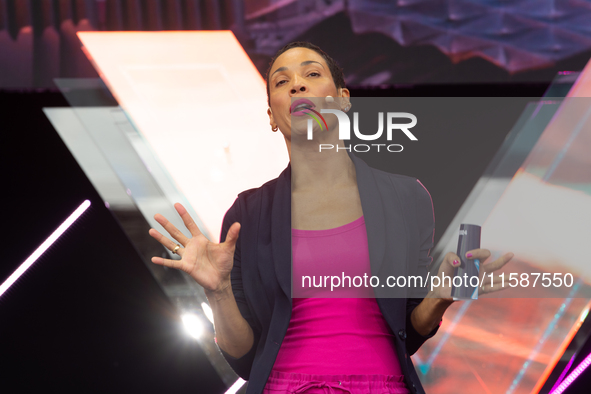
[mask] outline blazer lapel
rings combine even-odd
[[[369,254],[372,273],[377,274],[381,268],[386,246],[386,227],[384,207],[381,195],[375,177],[366,163],[359,159],[353,154],[349,154],[355,165],[357,182],[367,233]]]
[[[272,252],[276,276],[281,288],[291,301],[292,260],[291,235],[291,166],[289,165],[278,178],[273,199],[271,222],[271,238]]]
[[[378,181],[374,172],[365,162],[354,155],[349,154],[355,165],[357,181],[367,232],[369,253],[372,275],[406,275],[408,236],[400,199],[396,192],[395,185],[385,180]],[[382,267],[386,260],[390,263],[387,267]],[[381,282],[386,278],[380,278]],[[377,292],[386,295],[381,291]]]

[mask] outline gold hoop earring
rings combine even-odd
[[[271,129],[273,130],[271,131],[276,132],[278,130],[278,126],[277,125]]]

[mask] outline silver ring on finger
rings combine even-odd
[[[182,247],[178,244],[177,243],[175,247],[172,251],[173,254],[177,254],[178,255],[177,251]]]

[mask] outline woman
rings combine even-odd
[[[204,288],[214,315],[217,344],[228,362],[240,376],[249,381],[247,393],[300,393],[333,392],[424,393],[410,357],[425,340],[435,335],[445,311],[453,301],[449,296],[449,289],[439,287],[424,298],[292,298],[292,240],[294,274],[323,264],[323,257],[335,255],[347,270],[383,275],[413,274],[426,276],[433,244],[434,223],[431,199],[425,188],[416,179],[375,171],[345,150],[318,153],[318,142],[338,143],[334,117],[326,116],[327,130],[315,126],[312,141],[305,138],[307,119],[298,115],[297,98],[310,98],[307,107],[325,104],[346,111],[350,108],[349,91],[345,88],[342,71],[328,55],[312,44],[297,42],[280,49],[272,61],[267,74],[268,112],[272,131],[282,131],[290,156],[290,166],[277,178],[258,188],[242,192],[224,217],[220,245],[209,242],[201,233],[185,209],[178,202],[175,207],[193,237],[187,238],[158,213],[155,218],[180,245],[151,229],[149,233],[166,247],[181,255],[181,261],[152,257],[154,263],[185,270]],[[460,258],[448,252],[438,272],[451,276]],[[491,255],[487,249],[471,250],[471,259],[485,260]],[[508,254],[490,264],[489,272],[504,265],[512,256]],[[317,99],[326,97],[324,104]]]

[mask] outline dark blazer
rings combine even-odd
[[[252,327],[255,339],[252,349],[245,355],[237,359],[222,351],[225,358],[238,375],[248,381],[247,393],[262,393],[289,325],[292,310],[291,293],[291,170],[289,165],[278,177],[258,188],[242,192],[224,217],[220,239],[225,240],[229,227],[235,222],[241,222],[240,236],[237,242],[231,278],[233,292],[242,315]],[[428,192],[417,179],[388,173],[370,168],[365,162],[351,154],[356,169],[357,181],[367,232],[372,275],[419,275],[426,277],[432,258],[428,255],[433,246],[434,222],[432,202]],[[397,355],[408,387],[413,393],[425,393],[410,358],[425,341],[436,333],[438,327],[426,336],[421,336],[410,323],[410,316],[414,308],[421,302],[422,298],[379,298],[380,294],[376,291],[377,302],[387,323],[395,335]]]

